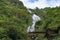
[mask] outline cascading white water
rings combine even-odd
[[[28,9],[27,9],[29,13],[33,13]]]
[[[40,17],[35,14],[33,14],[32,19],[32,25],[28,27],[27,32],[34,32],[35,30],[35,26],[36,22],[40,21],[42,19]],[[29,9],[28,11],[31,13],[32,13]]]

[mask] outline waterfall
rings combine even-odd
[[[33,14],[32,17],[32,25],[28,27],[27,32],[34,32],[35,31],[35,27],[36,23],[37,22],[41,20],[41,18],[35,14]],[[31,13],[33,13],[29,10],[27,10]]]
[[[26,10],[30,13],[33,13],[28,9]]]

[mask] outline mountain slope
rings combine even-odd
[[[28,27],[28,25],[30,25],[31,24],[31,20],[30,19],[31,19],[29,12],[27,11],[27,9],[23,6],[22,2],[19,1],[17,2],[17,0],[16,1],[15,0],[12,0],[12,3],[11,3],[11,0],[2,0],[2,1],[0,1],[0,38],[1,40],[18,40],[18,39],[23,40],[25,35],[26,35],[26,29]],[[14,4],[16,2],[16,4]],[[21,3],[20,5],[19,3]],[[15,2],[14,1],[15,1]],[[19,3],[18,2],[19,2]]]

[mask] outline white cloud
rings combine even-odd
[[[49,0],[51,1],[47,1],[47,5],[48,3],[50,7],[53,7],[60,6],[60,1],[58,0]]]
[[[49,2],[46,0],[42,0],[36,1],[33,3],[29,2],[29,0],[19,0],[23,2],[24,6],[28,7],[26,8],[30,8],[34,9],[36,7],[40,8],[51,7],[55,7],[60,5],[60,2],[56,2],[50,1]]]

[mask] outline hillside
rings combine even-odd
[[[30,40],[30,37],[29,39],[28,35],[26,31],[28,26],[32,24],[32,23],[31,20],[32,22],[31,18],[31,14],[27,11],[26,7],[24,7],[23,3],[21,1],[15,0],[0,0],[0,40]],[[51,29],[55,29],[60,28],[60,7],[57,7],[53,8],[47,8],[41,9],[35,8],[37,9],[31,9],[33,13],[34,10],[34,14],[35,13],[39,16],[41,17],[42,21],[37,22],[36,26],[38,27],[38,31],[43,31],[49,28]],[[43,39],[41,40],[47,40],[46,36],[45,38],[42,38],[46,35],[44,34],[38,34],[38,37],[41,38]],[[56,38],[58,39],[53,39],[56,40],[60,40],[60,37]],[[60,35],[60,30],[58,30],[58,34]],[[38,40],[40,40],[39,38]]]
[[[12,4],[10,0],[9,1],[5,0],[1,0],[0,3],[0,40],[19,40],[19,39],[23,40],[25,35],[26,35],[26,27],[31,24],[31,19],[30,21],[31,18],[29,13],[23,5],[23,3],[19,1],[17,0],[15,1],[18,1],[15,5],[14,3],[16,3],[14,1],[16,0],[12,0]]]

